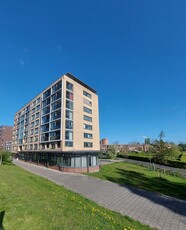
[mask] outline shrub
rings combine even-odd
[[[1,151],[0,153],[0,157],[2,157],[2,164],[7,165],[12,164],[12,159],[11,152],[5,151]]]

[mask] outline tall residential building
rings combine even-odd
[[[5,150],[5,144],[6,142],[10,142],[12,141],[12,137],[13,127],[11,126],[0,126],[0,150],[4,150],[3,149]]]
[[[99,164],[97,154],[100,150],[99,135],[98,97],[95,90],[72,75],[68,73],[61,77],[33,99],[15,114],[14,122],[13,139],[12,148],[19,158],[20,159],[48,167],[68,172],[91,172],[99,170]]]

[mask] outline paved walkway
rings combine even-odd
[[[107,208],[120,213],[123,215],[129,216],[132,218],[152,227],[159,229],[168,230],[186,230],[186,201],[181,200],[166,196],[160,195],[154,193],[141,190],[132,187],[124,186],[119,185],[108,181],[104,181],[96,178],[89,177],[85,175],[68,173],[64,173],[46,168],[15,160],[14,163],[19,166],[29,171],[46,178],[73,191],[82,195],[89,199],[94,201],[99,204]]]

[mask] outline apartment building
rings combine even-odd
[[[2,125],[1,127],[0,125],[0,150],[8,150],[5,148],[5,144],[6,142],[10,142],[12,141],[12,137],[13,127],[11,126],[6,126]]]
[[[14,153],[16,153],[18,158],[33,163],[67,172],[93,172],[99,170],[99,164],[97,154],[100,150],[99,137],[99,124],[98,101],[98,97],[95,90],[69,73],[61,76],[61,77],[33,99],[15,114],[14,123],[12,149]]]

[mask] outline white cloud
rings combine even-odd
[[[20,59],[20,64],[23,68],[25,64],[23,59]]]

